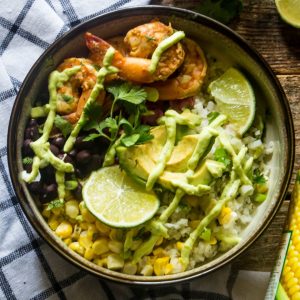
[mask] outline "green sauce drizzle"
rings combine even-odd
[[[99,95],[100,91],[104,89],[104,80],[107,75],[117,73],[118,69],[112,66],[111,66],[115,51],[111,46],[107,51],[104,57],[103,62],[103,67],[98,71],[97,76],[97,80],[95,86],[94,86],[90,95],[86,103],[80,118],[67,140],[64,146],[64,152],[70,152],[73,147],[77,137],[80,131],[89,119],[87,114],[85,112],[85,108],[91,104],[96,101],[96,100]]]
[[[160,59],[164,51],[165,51],[171,47],[185,37],[185,33],[182,31],[178,31],[173,34],[161,42],[159,44],[153,53],[151,59],[150,68],[149,66],[149,71],[152,75],[155,72]]]

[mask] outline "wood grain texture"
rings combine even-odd
[[[270,65],[279,79],[289,101],[293,117],[295,130],[296,144],[296,151],[295,166],[291,183],[294,183],[296,171],[300,169],[300,30],[292,27],[283,22],[277,12],[275,5],[274,0],[243,0],[244,7],[240,16],[228,26],[233,29],[249,42],[266,60]],[[241,256],[234,261],[233,268],[237,270],[245,269],[250,270],[271,271],[275,261],[288,210],[289,201],[285,201],[269,227],[259,239]],[[183,8],[194,9],[197,5],[201,5],[201,0],[153,0],[152,4],[174,5]],[[292,191],[293,184],[291,184],[288,193]],[[290,199],[289,193],[286,198]]]

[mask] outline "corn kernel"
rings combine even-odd
[[[118,254],[122,252],[123,248],[123,243],[122,243],[118,241],[112,240],[114,241],[109,241],[108,244],[108,248],[113,252]]]
[[[58,216],[62,214],[63,212],[63,208],[61,207],[57,207],[59,208],[55,208],[51,209],[52,213],[56,216]]]
[[[48,224],[50,228],[54,231],[55,231],[59,224],[59,223],[58,219],[54,216],[53,216],[48,220]]]
[[[80,242],[72,242],[69,246],[70,249],[76,252],[81,255],[84,255],[85,250],[84,249],[79,243]]]
[[[49,219],[47,218],[50,218],[51,212],[50,210],[47,210],[47,206],[45,206],[42,212],[42,214],[45,218]]]
[[[165,270],[166,266],[169,262],[170,257],[160,257],[162,258],[157,258],[154,263],[154,272],[157,276],[161,276],[165,274]]]
[[[169,263],[168,263],[165,268],[165,275],[173,274],[172,273],[173,269],[173,265]]]
[[[101,259],[97,258],[96,260],[95,258],[93,262],[97,264],[98,266],[102,267],[107,266],[107,258],[103,258]]]
[[[94,256],[94,250],[93,252],[92,248],[87,248],[89,249],[86,249],[84,254],[84,258],[88,260],[92,260]]]
[[[71,244],[70,243],[72,242],[72,239],[71,238],[67,238],[63,240],[64,242],[67,246]]]
[[[73,229],[72,225],[68,222],[66,221],[62,221],[64,222],[60,223],[58,227],[56,228],[55,233],[60,237],[64,239],[70,237],[72,234]]]
[[[134,240],[132,243],[131,248],[129,248],[133,251],[134,251],[144,242],[141,240]]]
[[[117,254],[110,254],[112,255],[108,255],[107,260],[107,268],[113,270],[115,270],[122,269],[124,265],[124,261],[122,257],[121,259],[121,256]]]
[[[78,203],[76,200],[71,200],[65,203],[65,214],[69,217],[73,219],[74,219],[78,216],[79,212],[79,208]]]
[[[90,225],[86,222],[82,222],[81,221],[80,226],[82,230],[87,230],[88,229],[88,225]]]
[[[88,236],[88,232],[86,231],[82,231],[79,237],[78,241],[80,245],[86,249],[90,248],[91,247],[93,243],[91,239]]]
[[[130,262],[128,262],[124,264],[123,270],[122,272],[129,275],[133,275],[136,274],[137,270],[137,265]]]
[[[215,236],[211,236],[211,238],[209,242],[209,244],[214,245],[217,243],[217,240]]]
[[[99,231],[103,234],[105,235],[109,235],[110,232],[110,228],[108,226],[97,220],[95,223],[96,227],[98,230]]]
[[[167,255],[167,253],[163,248],[159,247],[159,248],[154,249],[152,253],[153,253],[153,255],[158,257],[162,257]]]
[[[109,251],[108,244],[108,239],[104,238],[99,238],[101,239],[98,239],[93,243],[92,248],[95,254],[97,255],[101,255]]]
[[[232,211],[229,207],[223,207],[221,212],[218,218],[220,224],[223,225],[229,223],[230,219],[231,219],[231,215]]]
[[[182,250],[184,243],[180,242],[176,242],[176,247],[180,252]]]
[[[123,234],[122,231],[114,228],[112,229],[111,230],[109,234],[110,239],[113,240],[121,241],[122,239]]]
[[[160,237],[159,238],[155,244],[155,246],[158,246],[162,244],[164,239],[162,236]]]
[[[300,292],[295,293],[293,296],[292,294],[291,300],[300,300]]]
[[[151,276],[153,273],[153,266],[149,264],[148,264],[144,266],[140,272],[141,275],[146,276]]]
[[[95,225],[93,224],[89,224],[88,227],[88,231],[87,229],[88,235],[88,237],[92,239],[94,235],[97,231],[97,229]]]

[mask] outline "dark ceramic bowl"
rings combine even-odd
[[[209,18],[187,10],[156,6],[144,6],[124,9],[105,14],[83,23],[68,32],[49,47],[33,66],[23,83],[15,102],[11,116],[8,137],[8,156],[10,173],[14,188],[20,203],[31,224],[48,243],[59,253],[72,263],[100,277],[124,283],[137,284],[167,284],[179,282],[200,276],[217,269],[235,258],[249,247],[264,231],[275,215],[286,193],[292,172],[294,157],[294,134],[292,118],[288,102],[280,85],[270,68],[260,55],[239,36],[227,27]],[[173,275],[153,277],[147,277],[123,274],[102,268],[86,260],[69,249],[51,230],[43,218],[36,204],[24,183],[20,181],[18,175],[22,171],[21,148],[26,123],[29,117],[30,110],[41,91],[46,89],[48,75],[53,70],[67,57],[88,55],[83,36],[87,30],[105,39],[127,32],[130,28],[157,18],[166,23],[171,22],[173,27],[184,31],[190,37],[198,42],[206,53],[223,56],[232,66],[236,66],[245,72],[255,87],[257,102],[263,103],[268,109],[270,116],[266,126],[266,141],[273,140],[275,144],[273,158],[270,164],[271,169],[270,188],[267,199],[259,208],[254,218],[242,235],[242,240],[238,245],[197,268],[181,273]]]

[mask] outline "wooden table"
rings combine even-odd
[[[286,94],[290,104],[294,121],[296,140],[296,156],[293,176],[289,191],[283,204],[272,223],[262,236],[242,255],[233,262],[233,267],[237,269],[267,271],[271,271],[275,261],[277,252],[274,249],[278,248],[288,209],[290,197],[296,172],[299,168],[300,162],[300,60],[300,29],[296,29],[286,24],[280,19],[275,6],[274,0],[243,0],[244,7],[241,15],[228,26],[233,29],[248,41],[254,47],[259,51],[270,65],[280,81]],[[195,5],[199,5],[201,1],[194,0],[190,1],[180,0],[153,0],[152,4],[174,5],[180,7],[192,9]]]

